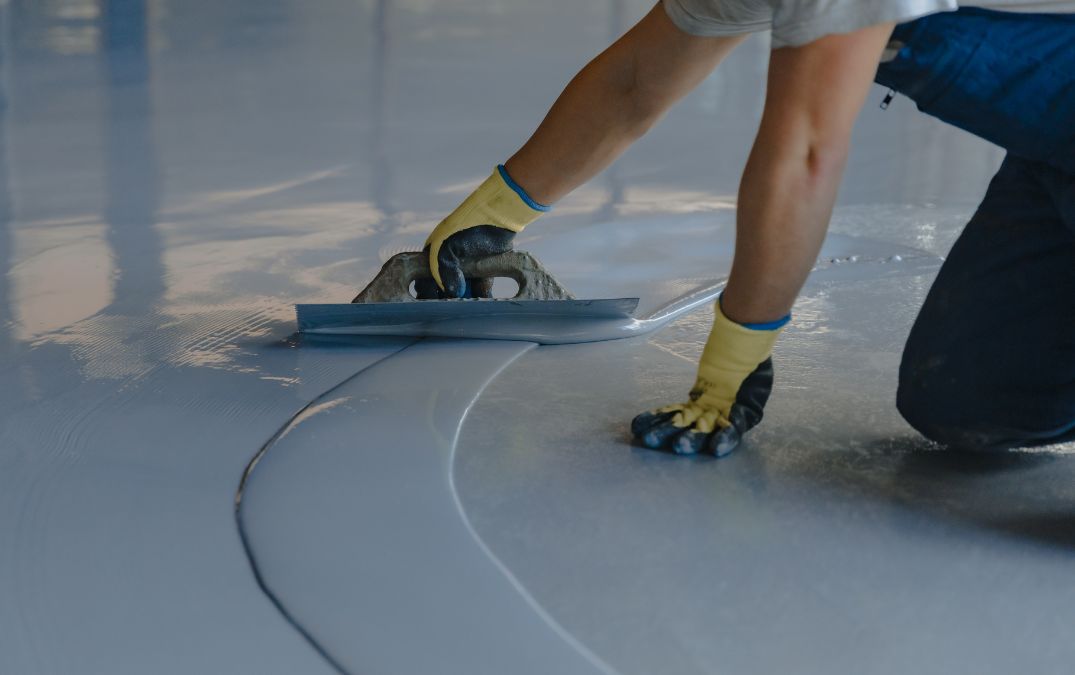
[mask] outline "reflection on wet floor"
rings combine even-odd
[[[107,82],[107,95],[103,136],[105,143],[105,188],[106,200],[103,211],[107,229],[105,239],[112,253],[115,272],[112,278],[112,302],[102,311],[122,315],[153,314],[160,305],[165,289],[162,243],[156,220],[159,198],[159,173],[151,96],[152,76],[147,32],[148,8],[145,0],[111,0],[105,4],[102,18],[104,47],[101,53]]]
[[[10,104],[8,97],[8,87],[7,74],[8,70],[7,41],[2,38],[7,35],[7,23],[3,20],[0,24],[0,355],[6,360],[12,356],[12,338],[10,334],[13,322],[11,314],[12,303],[10,297],[8,272],[13,256],[13,241],[12,228],[13,208],[10,184],[8,149],[10,142],[7,129]],[[0,11],[0,21],[4,15]]]

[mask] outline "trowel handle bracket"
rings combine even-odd
[[[569,300],[575,298],[551,276],[534,257],[525,251],[510,251],[494,256],[463,262],[464,276],[478,278],[489,278],[504,277],[513,279],[520,286],[514,300]],[[396,255],[386,261],[381,270],[369,285],[353,299],[351,303],[398,302],[419,302],[410,294],[410,287],[416,280],[432,278],[428,263],[427,254],[420,252],[404,252]]]

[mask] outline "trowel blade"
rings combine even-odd
[[[527,334],[546,325],[555,331],[572,330],[594,320],[629,320],[639,301],[638,297],[613,299],[561,300],[440,300],[382,303],[306,304],[296,305],[299,332],[319,334],[422,336],[446,336],[463,337],[472,336],[493,337],[502,336],[506,339],[526,339]]]

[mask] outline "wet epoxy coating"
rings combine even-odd
[[[502,369],[525,357],[537,343],[518,341],[431,341],[411,346],[325,394],[299,415],[258,457],[241,492],[240,521],[253,561],[266,588],[300,630],[343,671],[366,673],[427,672],[446,662],[463,673],[582,673],[615,672],[546,613],[472,527],[459,502],[469,495],[456,489],[451,472],[457,451],[469,452],[472,446],[455,442],[468,409]],[[938,268],[938,257],[915,249],[834,234],[825,245],[823,263],[814,278],[835,280],[845,277],[844,269],[857,268],[852,276],[903,280]],[[714,261],[731,257],[730,227],[716,227],[710,219],[667,217],[696,255],[683,257],[675,270],[684,277],[665,288],[700,286],[686,298],[712,297],[716,282],[703,277]],[[497,431],[497,437],[477,446],[499,454],[523,439],[530,452],[540,452],[552,431],[540,400],[480,427]],[[568,370],[592,369],[591,343],[574,354],[541,360],[549,375],[519,383],[522,392],[552,384],[540,399],[571,400],[556,389]],[[650,222],[594,225],[594,233],[616,231],[628,251],[644,248],[657,256],[667,255]],[[422,649],[401,651],[390,635],[423,634]],[[607,459],[624,462],[622,433],[601,434],[616,450]],[[580,441],[562,447],[569,454],[585,446],[586,431],[578,430]],[[662,325],[659,318],[641,322],[636,336]],[[413,380],[430,371],[438,374],[420,389]],[[663,300],[672,309],[686,305],[673,295]],[[593,289],[581,277],[574,283],[587,294]],[[485,476],[491,487],[504,483],[503,477]],[[600,327],[587,335],[603,340],[607,332]],[[618,380],[615,367],[598,381]],[[661,318],[669,313],[658,307],[652,314]],[[512,420],[528,420],[521,430]],[[593,413],[583,408],[571,417]],[[659,300],[651,291],[648,305]],[[659,276],[649,286],[661,287]]]
[[[776,359],[781,383],[763,424],[738,454],[723,462],[682,461],[630,448],[623,430],[633,413],[685,390],[709,320],[702,309],[650,336],[606,345],[535,347],[514,343],[294,338],[294,303],[347,301],[394,252],[416,247],[434,223],[525,138],[573,71],[649,8],[640,2],[298,2],[128,0],[51,2],[0,2],[0,596],[0,673],[313,673],[334,671],[309,638],[354,672],[402,672],[438,655],[437,672],[482,672],[520,654],[540,654],[556,672],[898,672],[1066,672],[1070,663],[1072,467],[1064,449],[985,460],[924,451],[891,408],[898,346],[936,266],[1000,160],[997,149],[918,115],[904,99],[884,113],[869,106],[860,123],[830,247]],[[520,238],[564,284],[659,305],[726,275],[735,189],[760,107],[766,43],[753,38],[618,163]],[[264,447],[242,510],[267,593],[263,592],[236,525],[233,499],[242,473]],[[420,604],[439,608],[432,639],[401,628]],[[368,388],[380,396],[375,430],[350,424]],[[473,102],[495,79],[499,95],[485,106]],[[453,367],[480,364],[456,389]],[[368,510],[326,512],[325,502]]]
[[[1075,460],[1072,449],[980,457],[942,451],[913,437],[893,409],[895,368],[905,330],[891,327],[911,320],[920,297],[906,279],[822,281],[815,277],[798,306],[798,318],[775,362],[778,382],[765,422],[740,450],[726,460],[676,458],[629,447],[621,416],[674,397],[702,349],[697,335],[711,317],[699,312],[646,342],[581,348],[585,354],[565,355],[566,347],[543,348],[510,366],[485,392],[470,412],[459,441],[454,478],[474,530],[554,619],[621,673],[954,673],[1068,672],[1075,654],[1069,631],[1075,620],[1075,590],[1071,583],[1075,538]],[[543,402],[540,417],[517,414],[535,399]],[[594,381],[601,382],[601,406],[590,404]],[[585,360],[585,371],[566,366]]]

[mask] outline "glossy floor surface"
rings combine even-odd
[[[647,336],[555,347],[522,342],[295,336],[294,303],[347,301],[393,253],[418,247],[430,227],[527,136],[573,71],[649,8],[641,2],[406,1],[0,0],[0,598],[1,673],[743,673],[1068,672],[1074,659],[1075,459],[1069,446],[983,458],[943,452],[920,441],[892,408],[899,348],[934,272],[1001,159],[997,149],[917,114],[906,100],[864,111],[831,236],[776,357],[779,383],[762,425],[731,458],[683,460],[631,447],[625,425],[636,412],[684,394],[709,324],[704,307]],[[721,282],[728,270],[736,184],[759,113],[767,46],[763,35],[749,42],[610,170],[568,198],[519,241],[578,295],[639,296],[649,313]]]

